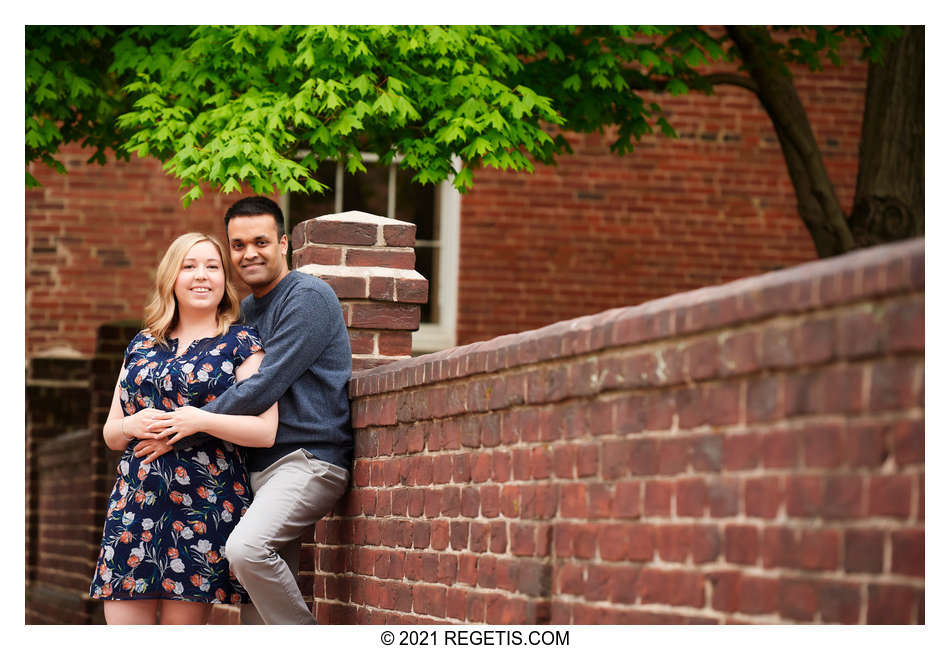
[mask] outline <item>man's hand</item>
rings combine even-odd
[[[169,445],[173,445],[177,442],[204,429],[203,423],[208,414],[200,409],[192,406],[183,406],[173,411],[161,412],[154,415],[152,422],[146,429],[164,439]]]
[[[135,457],[144,458],[143,463],[151,463],[163,454],[173,450],[172,446],[163,440],[155,439],[145,439],[137,443],[133,449]]]

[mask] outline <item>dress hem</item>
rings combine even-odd
[[[251,602],[250,600],[242,600],[237,603],[227,602],[223,602],[216,600],[198,600],[186,598],[182,598],[170,597],[166,594],[141,594],[134,597],[129,597],[119,598],[90,595],[89,598],[93,600],[104,601],[124,601],[147,600],[166,600],[184,602],[192,602],[213,605],[236,605],[247,604]]]

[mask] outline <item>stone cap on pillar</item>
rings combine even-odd
[[[309,244],[317,246],[331,245],[342,246],[385,248],[403,247],[412,248],[415,243],[415,224],[359,211],[350,211],[341,213],[327,215],[308,220],[295,227],[292,234],[293,251],[304,248]]]
[[[419,328],[420,305],[427,301],[428,281],[415,270],[415,224],[358,211],[350,211],[316,218],[297,224],[292,233],[293,265],[297,270],[319,277],[331,285],[340,300],[345,322],[350,334],[354,372],[411,356],[411,333]]]

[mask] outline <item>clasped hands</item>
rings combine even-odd
[[[143,409],[129,418],[128,432],[140,441],[134,446],[134,456],[144,458],[143,462],[149,463],[171,450],[174,443],[200,431],[201,410],[192,406],[183,406],[173,411],[162,411],[152,408]]]

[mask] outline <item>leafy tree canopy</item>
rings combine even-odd
[[[630,152],[638,138],[655,131],[675,135],[659,104],[643,97],[711,90],[717,83],[751,84],[739,74],[709,74],[707,64],[740,59],[726,31],[689,27],[612,26],[579,27],[565,26],[233,26],[47,27],[26,28],[26,162],[40,161],[65,172],[55,157],[63,143],[80,142],[95,149],[90,161],[104,163],[107,150],[126,160],[131,153],[158,158],[182,183],[185,204],[201,196],[200,182],[230,193],[246,182],[257,193],[321,190],[312,176],[321,159],[341,159],[350,172],[364,169],[360,152],[375,152],[385,164],[398,155],[399,164],[414,170],[417,182],[436,183],[451,177],[462,192],[472,185],[472,170],[478,166],[531,171],[533,162],[550,163],[571,148],[551,127],[588,132],[618,125],[613,151]],[[772,28],[777,37],[766,43],[776,74],[788,75],[788,63],[803,63],[814,69],[837,60],[840,43],[847,38],[857,38],[869,60],[880,60],[884,46],[900,29],[887,27]],[[461,171],[453,169],[453,155],[462,160]],[[37,181],[27,172],[28,187]]]

